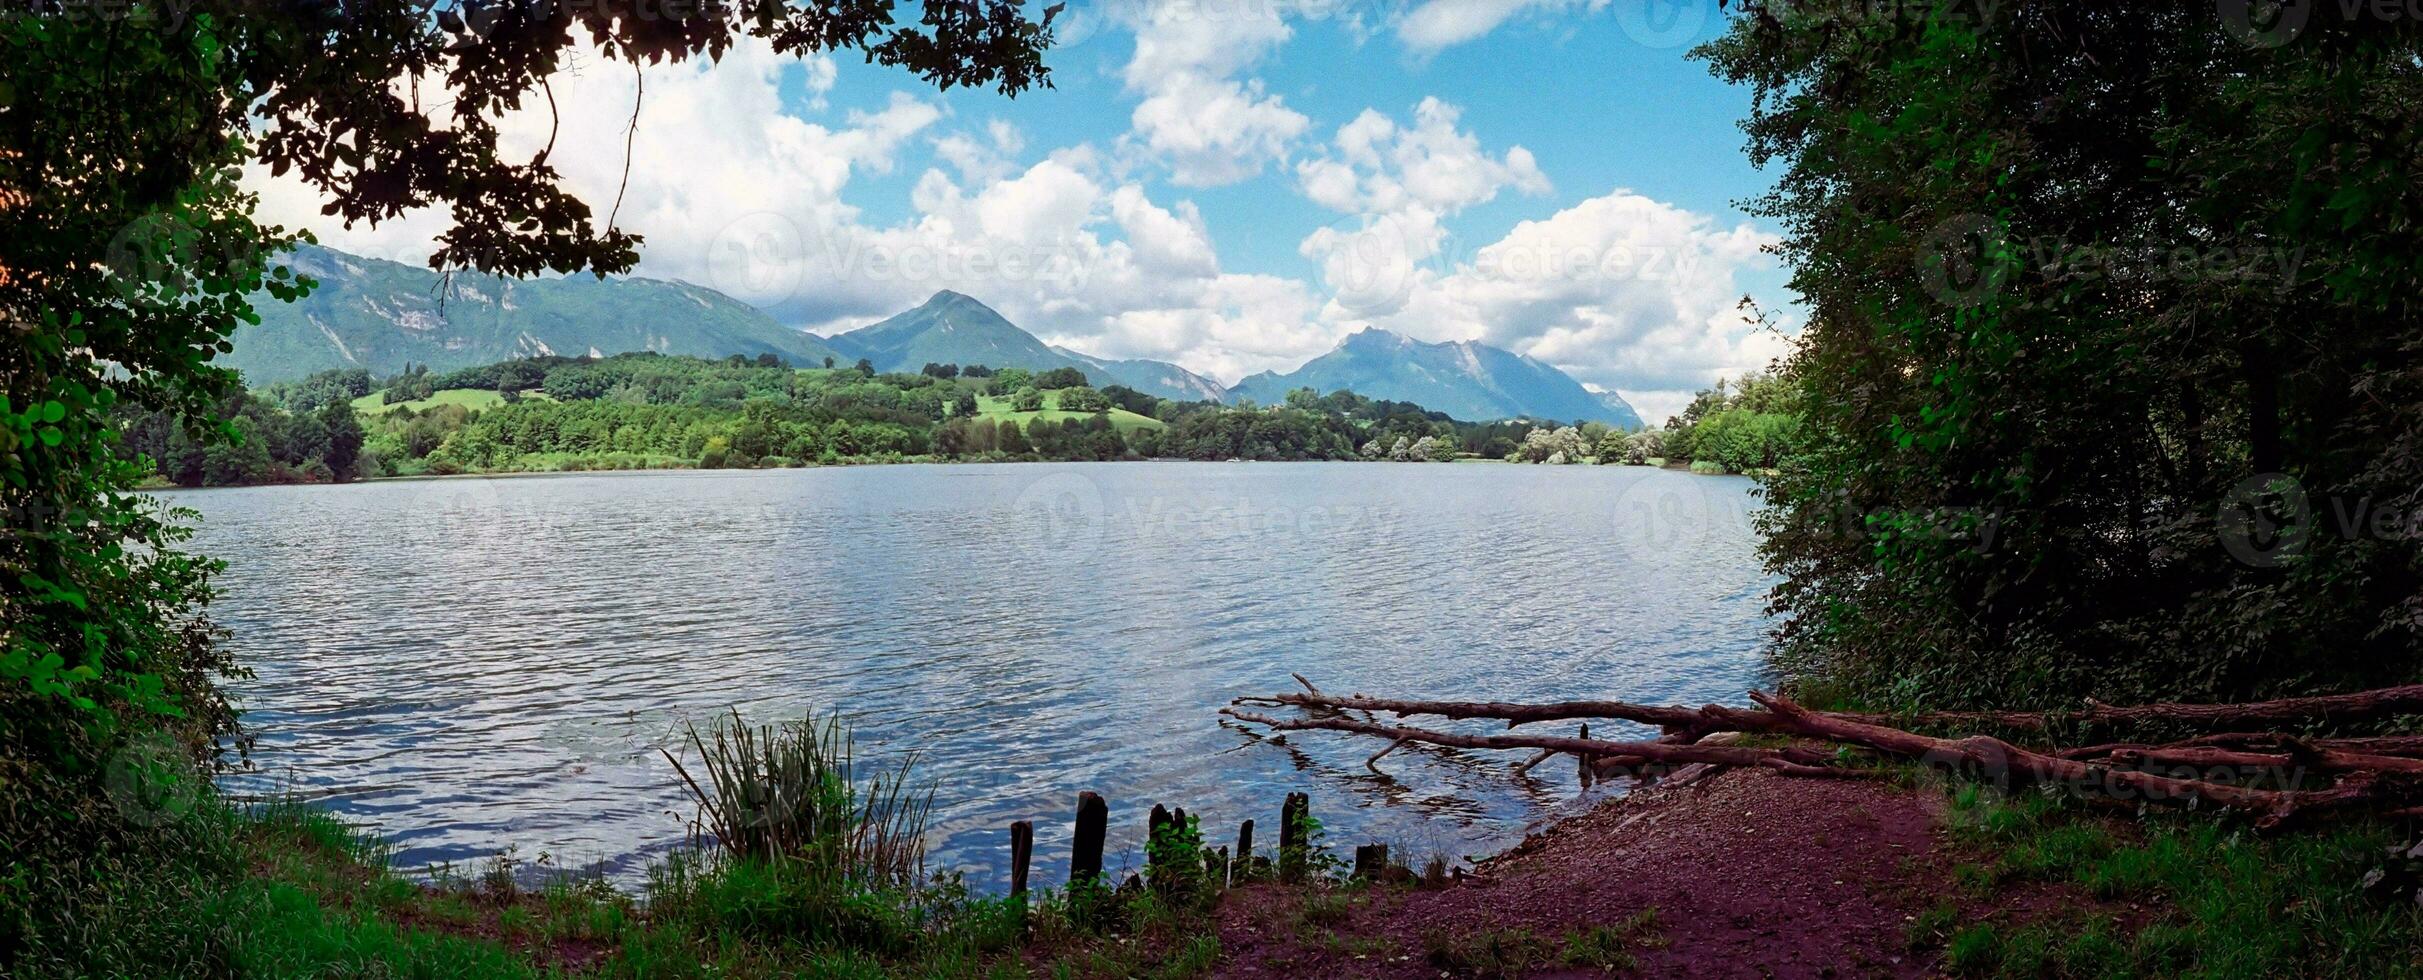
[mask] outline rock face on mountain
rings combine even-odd
[[[360,367],[380,376],[399,372],[408,364],[425,364],[441,372],[520,356],[610,354],[637,351],[712,357],[773,353],[798,366],[820,365],[826,356],[839,356],[815,336],[782,326],[761,310],[705,287],[675,281],[586,275],[520,280],[457,272],[447,284],[432,270],[306,244],[288,256],[287,264],[319,282],[311,294],[295,304],[281,303],[264,294],[252,298],[263,322],[236,330],[233,352],[221,359],[256,385],[299,378],[317,371]]]
[[[974,298],[947,290],[936,293],[920,306],[871,325],[825,339],[850,360],[866,358],[880,371],[916,371],[929,363],[1025,368],[1033,371],[1072,366],[1084,372],[1096,386],[1124,385],[1153,396],[1181,400],[1220,400],[1225,390],[1216,382],[1169,363],[1149,360],[1109,360],[1049,345]]]
[[[1369,397],[1412,402],[1468,422],[1520,417],[1567,422],[1590,420],[1628,428],[1641,426],[1639,414],[1615,392],[1591,392],[1565,373],[1539,360],[1475,342],[1425,343],[1385,330],[1371,328],[1352,334],[1331,351],[1286,374],[1266,372],[1247,377],[1229,390],[1230,401],[1247,398],[1266,405],[1283,399],[1288,391],[1308,387],[1324,393],[1346,388]]]

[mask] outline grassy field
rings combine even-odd
[[[376,392],[353,400],[354,409],[359,413],[378,414],[402,407],[418,412],[442,405],[457,405],[474,410],[484,410],[504,405],[504,398],[497,391],[481,389],[447,389],[435,392],[431,398],[411,401],[390,405],[385,403],[385,392]],[[544,392],[524,392],[522,397],[535,400],[552,400]]]
[[[978,417],[1004,421],[1014,421],[1023,426],[1039,419],[1062,423],[1087,417],[1090,413],[1058,410],[1057,406],[1061,391],[1042,391],[1046,409],[1027,413],[1010,409],[1011,400],[1006,397],[979,396]],[[1144,428],[1158,429],[1166,427],[1161,421],[1119,408],[1113,408],[1107,415],[1114,428],[1123,433]]]

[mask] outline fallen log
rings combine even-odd
[[[2060,750],[2053,753],[2064,758],[2084,760],[2107,757],[2123,751],[2154,752],[2211,747],[2234,748],[2252,751],[2286,752],[2295,749],[2332,751],[2380,758],[2398,758],[2405,761],[2391,763],[2388,768],[2400,768],[2414,757],[2423,757],[2423,736],[2376,736],[2305,738],[2278,732],[2212,733],[2168,743],[2120,742]]]
[[[1327,695],[1305,683],[1309,692],[1238,698],[1235,703],[1295,707],[1311,710],[1355,710],[1390,713],[1402,718],[1427,715],[1456,720],[1478,718],[1503,719],[1512,727],[1530,723],[1565,720],[1614,719],[1655,726],[1671,731],[1701,728],[1711,721],[1700,709],[1602,700],[1531,704],[1507,702],[1438,701],[1380,698],[1361,695]]]
[[[1787,700],[1754,691],[1749,697],[1799,733],[1814,738],[1860,746],[1933,766],[1974,772],[2011,785],[2053,784],[2075,792],[2173,805],[2203,802],[2253,815],[2258,829],[2272,830],[2314,814],[2388,802],[2412,794],[2412,783],[2390,781],[2371,771],[2353,772],[2331,788],[2315,790],[2269,790],[2167,776],[2068,759],[2025,749],[1990,736],[1941,738],[1813,713]],[[1712,705],[1706,710],[1717,716],[1747,712]]]
[[[1756,708],[1652,706],[1618,701],[1574,701],[1545,704],[1401,699],[1327,694],[1299,676],[1306,693],[1240,698],[1222,714],[1277,731],[1328,730],[1390,739],[1372,763],[1410,742],[1482,750],[1535,750],[1518,773],[1560,754],[1584,759],[1584,774],[1652,778],[1685,766],[1698,775],[1734,766],[1755,766],[1798,777],[1860,778],[1876,771],[1829,764],[1831,756],[1807,745],[1761,748],[1706,742],[1715,733],[1779,734],[1855,748],[1982,776],[2006,786],[2054,784],[2093,801],[2108,804],[2210,805],[2250,815],[2258,829],[2273,830],[2309,816],[2359,808],[2391,812],[2423,802],[2423,736],[2303,738],[2274,731],[2221,731],[2163,744],[2111,743],[2074,749],[2031,749],[1991,736],[1937,737],[1896,727],[1895,723],[1987,725],[2045,733],[2064,725],[2090,726],[2156,722],[2209,729],[2322,720],[2343,721],[2423,711],[2423,685],[2231,705],[2168,703],[2121,707],[2099,704],[2071,712],[1947,712],[1886,716],[1813,711],[1778,696],[1751,692]],[[1665,733],[1653,742],[1517,734],[1469,735],[1382,722],[1380,715],[1503,719],[1509,728],[1540,721],[1609,718],[1657,726]],[[2253,769],[2279,774],[2277,788],[2263,788],[2220,771]],[[1247,704],[1300,707],[1307,717],[1284,719],[1242,710]],[[2306,789],[2308,775],[2337,776],[2335,785]],[[2205,778],[2153,770],[2204,770]]]
[[[1816,712],[1824,717],[1868,724],[1991,727],[2042,732],[2058,727],[2166,723],[2210,730],[2271,725],[2287,721],[2355,721],[2408,713],[2423,714],[2423,684],[2365,691],[2232,704],[2174,703],[2116,706],[2089,701],[2089,708],[2072,710],[1923,712],[1903,715],[1842,712]],[[1605,700],[1540,703],[1422,700],[1326,694],[1299,675],[1292,675],[1308,692],[1241,698],[1234,703],[1391,713],[1401,718],[1430,715],[1451,719],[1502,718],[1512,727],[1533,722],[1607,718],[1655,726],[1684,740],[1719,731],[1775,732],[1785,730],[1766,712],[1735,708],[1722,722],[1700,709]],[[2353,751],[2423,755],[2423,736],[2376,737],[2377,747],[2339,746]]]
[[[1220,713],[1276,731],[1328,730],[1477,750],[1539,749],[1562,754],[1601,756],[1614,760],[1636,760],[1633,765],[1650,762],[1673,764],[1704,763],[1741,766],[1769,766],[1771,762],[1812,767],[1824,765],[1826,754],[1803,748],[1764,748],[1590,739],[1563,736],[1507,735],[1467,735],[1356,719],[1340,715],[1283,719],[1230,707]]]
[[[2276,769],[2305,768],[2328,772],[2348,772],[2369,771],[2423,774],[2423,759],[2356,753],[2307,745],[2292,745],[2276,752],[2258,752],[2216,747],[2185,747],[2125,748],[2114,751],[2108,757],[2114,765],[2142,768],[2148,766],[2199,768],[2227,767]]]
[[[2210,730],[2291,721],[2355,721],[2400,714],[2423,714],[2423,685],[2408,685],[2364,691],[2231,704],[2187,703],[2154,703],[2130,706],[2114,706],[2091,701],[2086,709],[2046,711],[1980,711],[1919,713],[1895,718],[1908,724],[1989,726],[2044,731],[2055,727],[2163,723]],[[1886,720],[1880,716],[1832,716],[1874,722]]]

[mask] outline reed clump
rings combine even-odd
[[[845,883],[878,890],[914,888],[924,877],[925,833],[933,798],[933,784],[916,776],[917,757],[914,751],[860,783],[851,733],[836,716],[809,716],[777,724],[751,725],[736,710],[702,731],[694,724],[687,726],[688,742],[706,777],[703,781],[669,751],[665,753],[696,801],[699,816],[694,828],[702,840],[710,835],[727,858],[771,864],[820,882]]]

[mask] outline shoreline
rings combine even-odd
[[[789,467],[713,468],[686,466],[497,471],[367,477],[343,482],[305,481],[192,486],[146,481],[132,491],[147,494],[281,487],[329,487],[452,480],[647,474],[750,473],[876,467],[956,465],[975,466],[1044,465],[1082,466],[1120,466],[1140,464],[1378,464],[1412,466],[1479,464],[1538,467],[1545,469],[1646,469],[1698,477],[1764,479],[1773,473],[1712,473],[1692,469],[1687,463],[1667,465],[1579,463],[1556,464],[1526,463],[1480,457],[1460,458],[1448,464],[1389,460],[1323,459],[1281,460],[1203,460],[1172,457],[1131,460],[1024,460],[932,459],[871,460],[860,462],[807,463]]]

